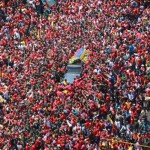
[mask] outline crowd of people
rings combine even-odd
[[[58,0],[56,5],[49,7],[45,1],[35,0],[15,0],[7,1],[0,2],[0,105],[0,149],[8,150],[60,150],[97,150],[105,149],[110,150],[141,150],[145,148],[139,145],[149,144],[150,134],[149,135],[150,127],[147,111],[149,106],[144,107],[145,97],[150,97],[150,79],[146,69],[150,64],[150,24],[149,20],[150,16],[150,9],[149,4],[143,1],[133,0]],[[70,58],[74,55],[77,50],[83,47],[88,51],[88,60],[83,65],[81,76],[76,78],[72,84],[66,82],[61,82]]]

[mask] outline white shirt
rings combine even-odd
[[[115,125],[116,125],[118,129],[119,127],[120,129],[121,125],[120,121],[115,121]]]

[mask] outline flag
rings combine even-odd
[[[113,122],[111,118],[110,117],[109,115],[107,119],[111,122],[109,123],[113,124]]]
[[[84,48],[80,48],[69,61],[70,64],[72,64],[79,60],[81,60],[81,62],[84,58],[86,51]]]
[[[51,24],[53,30],[54,27],[54,22],[53,20]]]
[[[89,51],[87,50],[85,50],[85,53],[83,58],[82,59],[83,62],[88,62]]]
[[[40,34],[40,29],[38,29],[37,39],[38,38],[39,39],[41,35]]]

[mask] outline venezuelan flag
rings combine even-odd
[[[75,57],[78,59],[82,60],[84,56],[85,52],[85,49],[84,48],[80,48],[75,54]]]
[[[79,60],[81,60],[81,62],[84,58],[86,51],[84,48],[80,48],[75,54],[69,61],[70,64],[74,63]]]

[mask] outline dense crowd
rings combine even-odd
[[[147,112],[144,107],[145,97],[150,97],[150,88],[146,87],[150,85],[149,74],[147,70],[150,64],[150,24],[149,20],[150,16],[150,6],[142,1],[130,0],[82,0],[70,1],[58,0],[57,5],[49,7],[45,1],[35,0],[29,0],[25,1],[17,0],[11,0],[6,3],[0,2],[0,104],[0,149],[8,150],[51,150],[65,150],[69,150],[73,149],[78,150],[96,150],[101,149],[124,150],[142,150],[141,144],[148,144],[150,136],[149,132],[150,128]],[[89,52],[88,61],[83,64],[83,69],[80,77],[76,78],[73,84],[65,82],[61,82],[64,74],[67,70],[66,67],[70,59],[78,49],[84,47]],[[116,140],[126,141],[128,143],[117,142]],[[103,139],[112,139],[108,141]]]

